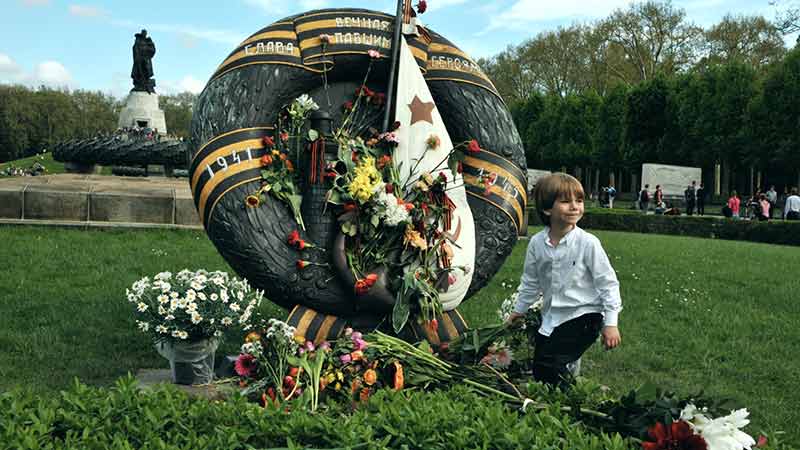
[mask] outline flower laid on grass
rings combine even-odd
[[[642,442],[642,448],[645,450],[707,450],[709,448],[705,440],[700,436],[695,434],[687,422],[683,421],[675,421],[668,427],[659,421],[647,431],[650,437],[655,442],[647,441]]]

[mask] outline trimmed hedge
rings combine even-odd
[[[800,221],[788,221],[778,220],[767,222],[729,219],[711,216],[682,216],[646,215],[639,212],[623,213],[593,209],[586,212],[579,224],[581,228],[644,233],[689,236],[705,238],[736,240],[785,245],[800,246]],[[535,209],[529,209],[529,226],[542,226]]]
[[[546,411],[522,414],[497,401],[479,397],[462,388],[430,393],[418,391],[380,391],[368,403],[353,410],[348,406],[329,404],[327,410],[313,414],[303,411],[287,412],[273,408],[266,409],[237,397],[226,401],[211,401],[190,397],[171,386],[160,387],[153,391],[140,391],[134,378],[118,380],[113,388],[96,388],[77,383],[57,397],[43,398],[22,391],[0,394],[0,448],[29,449],[77,448],[84,449],[213,449],[326,448],[381,449],[385,448],[428,449],[513,449],[525,448],[619,450],[638,448],[634,443],[617,435],[593,434],[558,410],[558,403]]]

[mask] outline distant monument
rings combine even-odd
[[[155,45],[150,37],[147,36],[147,31],[143,29],[140,33],[135,33],[135,41],[132,49],[133,55],[133,65],[131,73],[131,77],[134,85],[132,91],[139,91],[151,93],[155,93],[155,81],[153,77],[152,59],[156,51]]]
[[[159,107],[158,96],[155,92],[155,84],[152,60],[156,52],[155,44],[151,38],[147,35],[147,31],[143,29],[140,33],[135,33],[135,41],[132,48],[133,60],[131,75],[133,82],[133,87],[120,114],[118,128],[149,128],[161,135],[166,134],[167,130],[164,112]]]

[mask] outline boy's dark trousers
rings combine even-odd
[[[537,381],[552,385],[557,385],[563,388],[568,386],[573,379],[567,368],[567,364],[577,360],[596,341],[602,327],[603,317],[601,313],[588,313],[566,322],[555,328],[549,337],[536,332],[533,371],[533,378]]]

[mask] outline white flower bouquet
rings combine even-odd
[[[146,277],[135,282],[130,289],[126,289],[127,300],[134,305],[137,327],[143,332],[151,335],[157,343],[165,341],[194,341],[222,336],[224,331],[236,327],[248,330],[251,326],[253,315],[263,298],[263,292],[252,289],[246,281],[230,277],[227,273],[218,271],[212,272],[201,270],[196,271],[182,270],[174,276],[169,272],[162,272],[152,278]]]

